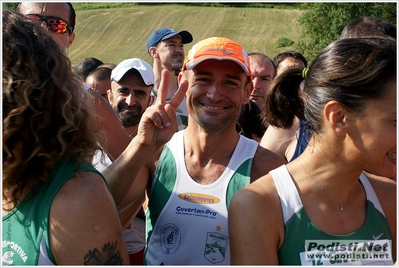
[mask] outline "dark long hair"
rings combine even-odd
[[[302,74],[304,69],[296,68],[289,68],[275,78],[266,100],[264,115],[266,119],[271,125],[282,128],[289,128],[292,124],[295,116],[308,122],[308,126],[313,133],[319,133],[321,129],[322,111],[327,101],[336,100],[351,112],[358,113],[362,111],[367,100],[380,98],[385,94],[383,85],[390,79],[396,75],[396,40],[389,37],[380,37],[376,37],[342,39],[334,42],[321,51],[311,64],[306,74],[306,80]]]

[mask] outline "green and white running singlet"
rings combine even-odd
[[[65,159],[58,163],[50,177],[46,182],[36,189],[36,195],[31,199],[26,202],[20,202],[15,209],[3,216],[2,221],[3,225],[2,232],[2,266],[15,265],[56,265],[50,246],[49,235],[49,219],[50,209],[54,198],[66,181],[72,177],[78,172],[87,171],[96,172],[102,177],[101,173],[94,169],[90,164],[81,162],[79,169],[77,172],[78,166],[77,163],[69,159]]]
[[[176,133],[173,137],[164,147],[159,159],[149,199],[147,214],[147,247],[145,255],[145,263],[151,265],[230,265],[230,252],[228,235],[227,212],[230,199],[237,190],[249,184],[253,157],[259,144],[241,135],[228,165],[221,176],[214,183],[207,185],[198,184],[189,175],[186,168],[184,158],[184,151],[183,130]]]
[[[366,220],[361,228],[351,233],[343,235],[332,235],[324,232],[317,227],[308,217],[304,209],[295,185],[285,165],[284,165],[270,172],[273,178],[277,188],[281,203],[285,226],[285,240],[278,252],[279,265],[300,265],[305,266],[326,265],[330,266],[335,265],[370,265],[374,266],[389,265],[393,265],[392,256],[392,235],[383,211],[375,192],[366,176],[362,174],[359,179],[365,190],[367,199],[367,213]]]

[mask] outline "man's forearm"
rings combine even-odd
[[[128,193],[138,174],[140,170],[143,165],[156,151],[153,147],[151,148],[141,145],[138,139],[134,138],[129,144],[125,150],[103,173],[111,189],[112,194],[116,204],[118,207],[120,205]]]

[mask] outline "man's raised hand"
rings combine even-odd
[[[166,103],[166,98],[168,94],[169,76],[168,70],[163,70],[161,74],[161,81],[156,101],[153,105],[147,108],[140,121],[138,129],[137,137],[142,145],[159,148],[169,141],[173,135],[177,130],[176,110],[183,100],[188,87],[188,82],[185,80],[181,83],[178,89],[170,101],[171,102]]]

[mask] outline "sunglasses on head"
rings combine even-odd
[[[57,34],[65,34],[68,29],[71,34],[72,32],[72,27],[70,27],[68,22],[58,17],[52,16],[43,16],[36,14],[29,14],[25,16],[33,21],[35,21],[40,22],[45,21],[47,27],[49,31],[50,31]]]

